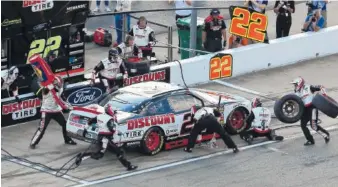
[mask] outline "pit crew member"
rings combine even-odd
[[[326,135],[324,138],[325,142],[328,143],[330,139],[330,135],[328,131],[327,131],[319,125],[318,124],[318,109],[317,109],[312,105],[312,101],[314,96],[314,93],[318,91],[323,91],[321,92],[325,93],[324,87],[320,85],[315,85],[305,84],[305,80],[301,77],[297,77],[299,78],[296,78],[290,83],[294,85],[294,92],[302,99],[305,106],[305,109],[302,117],[301,118],[301,128],[307,141],[304,145],[307,146],[312,145],[316,144],[315,143],[314,139],[309,130],[307,127],[307,123],[310,121],[311,128],[316,131],[320,131],[324,133]]]
[[[240,133],[240,137],[250,144],[251,144],[253,138],[260,137],[266,137],[270,140],[276,140],[281,141],[285,138],[282,136],[278,136],[274,134],[275,131],[269,128],[269,125],[271,121],[271,112],[266,108],[262,107],[262,104],[259,98],[254,98],[252,101],[252,110],[246,121],[247,123],[246,129]]]
[[[152,47],[150,46],[153,46],[155,41],[155,35],[153,29],[148,26],[146,18],[143,16],[142,15],[139,19],[139,20],[136,25],[133,26],[129,33],[129,35],[134,36],[135,42],[135,43],[142,51],[142,56],[144,57],[151,56],[152,52]]]
[[[227,42],[226,31],[226,25],[222,16],[220,16],[220,11],[217,9],[212,9],[209,16],[206,18],[204,23],[205,25],[204,29],[202,33],[202,43],[205,50],[209,52],[216,52],[221,50],[226,47]],[[224,40],[223,43],[223,48],[222,45],[222,35]]]
[[[138,56],[140,51],[139,50],[137,46],[135,45],[134,41],[134,37],[127,34],[126,39],[124,42],[117,46],[118,54],[124,59],[128,58],[129,57]]]
[[[220,135],[227,147],[233,149],[233,152],[236,153],[239,151],[236,144],[234,142],[231,138],[225,131],[221,124],[217,121],[221,118],[221,113],[215,109],[209,107],[205,107],[193,106],[191,110],[191,114],[192,116],[191,121],[195,124],[192,130],[188,140],[188,144],[184,151],[188,152],[192,152],[192,148],[193,148],[196,142],[197,136],[206,128],[208,133],[216,133]]]
[[[114,153],[115,153],[118,159],[121,163],[123,166],[127,168],[127,170],[133,170],[137,169],[137,166],[131,164],[125,157],[123,152],[120,147],[117,146],[112,140],[113,140],[113,136],[116,131],[115,127],[117,122],[116,120],[115,111],[114,111],[112,106],[108,104],[105,108],[105,113],[113,117],[113,120],[110,120],[107,124],[99,123],[97,122],[97,118],[94,118],[90,119],[86,128],[86,129],[91,128],[95,129],[97,128],[102,130],[98,132],[98,138],[100,145],[101,146],[99,150],[95,152],[88,152],[80,153],[77,158],[76,163],[78,166],[81,162],[83,157],[85,157],[89,156],[92,158],[97,160],[103,157],[109,143],[110,149]]]
[[[20,99],[18,97],[18,92],[17,79],[19,75],[19,71],[17,67],[16,66],[12,66],[9,70],[2,71],[1,74],[1,97],[3,98],[10,97],[10,92],[11,90],[13,95],[19,103]]]
[[[126,77],[127,79],[128,75],[127,70],[123,61],[118,55],[118,51],[115,49],[110,49],[108,53],[108,58],[101,60],[99,64],[96,65],[93,72],[92,73],[92,84],[94,83],[97,72],[99,74],[99,78],[106,88],[106,90],[108,93],[112,90],[115,85],[117,85],[120,87],[124,86],[123,85],[123,81],[121,78],[120,80],[116,79],[117,74],[122,73],[125,79]]]
[[[60,96],[63,90],[63,83],[62,78],[58,77],[56,77],[53,83],[53,84],[43,88],[42,93],[41,119],[40,122],[39,126],[33,137],[31,141],[30,146],[31,149],[35,149],[36,145],[40,142],[51,119],[54,119],[62,128],[63,137],[66,145],[67,144],[72,145],[76,145],[77,143],[70,138],[67,134],[66,127],[66,121],[63,115],[62,110],[72,109],[72,106],[68,105],[67,105],[61,100]]]

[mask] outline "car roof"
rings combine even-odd
[[[139,83],[124,87],[119,89],[120,91],[124,91],[140,95],[151,98],[152,97],[165,93],[178,90],[184,89],[184,88],[179,86],[163,82],[151,81],[147,82],[145,82]]]

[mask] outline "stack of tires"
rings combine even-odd
[[[275,103],[274,108],[274,112],[277,119],[284,123],[288,123],[289,124],[298,122],[301,118],[303,114],[305,107],[303,102],[302,99],[295,94],[289,94],[284,96]],[[338,103],[332,98],[326,95],[324,95],[320,93],[319,93],[314,96],[314,97],[312,102],[313,106],[326,115],[332,118],[337,118],[338,116]],[[288,114],[292,114],[293,115],[288,115]]]

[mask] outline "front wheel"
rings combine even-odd
[[[164,135],[160,128],[155,127],[151,128],[144,134],[144,135],[141,141],[141,151],[148,155],[155,155],[159,153],[162,149],[164,145]]]

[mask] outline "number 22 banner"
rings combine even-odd
[[[268,20],[267,16],[263,13],[257,12],[253,10],[249,10],[247,7],[231,6],[229,9],[231,20],[229,31],[231,34],[236,35],[260,42],[268,43],[268,40],[264,40],[267,38],[267,32]]]

